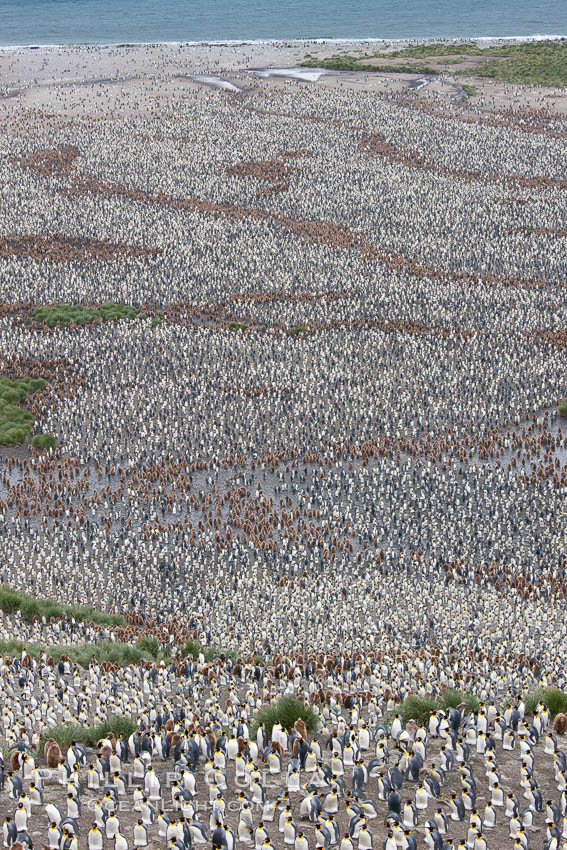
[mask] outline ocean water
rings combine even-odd
[[[567,0],[351,0],[347,2],[336,0],[0,0],[0,46],[45,44],[176,42],[242,40],[286,40],[302,38],[365,38],[387,39],[550,36],[567,34]]]

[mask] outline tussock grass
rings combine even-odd
[[[467,98],[473,97],[478,94],[478,89],[476,86],[468,84],[463,84],[461,87],[463,91]]]
[[[567,87],[567,44],[561,43],[544,42],[540,43],[517,45],[511,45],[504,48],[487,48],[494,51],[493,55],[508,57],[502,60],[494,59],[479,67],[475,68],[473,72],[475,76],[486,77],[518,84],[558,86]]]
[[[464,703],[466,707],[465,710],[466,713],[477,711],[479,708],[479,701],[475,695],[469,692],[462,692],[452,689],[447,689],[442,696],[442,702],[446,708],[455,708]]]
[[[559,713],[567,713],[567,693],[558,688],[549,687],[541,689],[532,694],[529,694],[524,697],[524,703],[527,712],[533,713],[538,703],[541,702],[545,704],[553,716]]]
[[[161,650],[161,648],[155,649],[151,638],[142,637],[136,645],[120,642],[105,641],[98,643],[85,643],[73,646],[51,646],[46,650],[57,662],[63,654],[67,654],[73,661],[86,669],[93,658],[100,662],[106,662],[120,666],[135,665],[143,661],[148,661],[152,662],[162,660],[170,657],[169,653]]]
[[[233,650],[221,648],[213,646],[207,647],[202,645],[196,641],[192,640],[188,640],[181,649],[181,653],[183,657],[191,656],[195,659],[202,653],[207,664],[217,658],[230,658],[234,661],[237,657],[237,653]]]
[[[114,302],[106,302],[99,307],[85,307],[80,305],[66,304],[61,304],[39,307],[34,310],[33,317],[36,321],[43,322],[52,328],[71,324],[80,326],[91,324],[99,320],[105,321],[118,321],[124,319],[136,319],[139,315],[137,309],[131,306],[118,304]]]
[[[413,695],[406,698],[403,703],[396,707],[394,714],[400,714],[405,724],[410,720],[412,720],[421,725],[427,723],[431,713],[437,712],[442,706],[441,701],[430,697],[422,697]]]
[[[431,67],[420,63],[402,65],[380,64],[366,63],[359,58],[350,54],[342,54],[327,58],[319,58],[309,59],[303,62],[304,66],[309,67],[324,68],[330,70],[357,71],[383,73],[412,73],[436,75],[440,72]],[[386,58],[390,58],[396,54],[376,54]]]
[[[117,641],[105,641],[98,643],[84,643],[72,645],[52,645],[42,646],[17,640],[0,641],[0,654],[13,657],[20,655],[24,651],[33,657],[38,657],[41,651],[58,663],[65,654],[72,662],[86,669],[94,657],[99,662],[106,662],[120,666],[136,665],[143,661],[155,662],[163,660],[168,661],[171,657],[169,650],[158,645],[157,650],[153,643],[153,639],[142,637],[135,645]]]
[[[426,724],[429,720],[430,715],[440,710],[446,710],[450,708],[457,708],[460,704],[465,704],[465,714],[479,709],[479,700],[471,693],[448,689],[439,697],[422,697],[415,695],[408,696],[391,714],[399,713],[406,724],[409,720],[414,720],[419,724]]]
[[[387,64],[388,60],[396,59],[417,60],[442,57],[476,57],[488,60],[466,70],[456,72],[472,76],[485,77],[520,84],[534,84],[567,87],[567,41],[552,42],[544,41],[490,46],[482,48],[475,43],[449,44],[428,43],[411,46],[390,53],[376,52],[373,59],[384,59],[386,64],[382,65],[368,63],[351,54],[338,54],[327,59],[309,58],[303,63],[310,67],[321,67],[334,70],[356,70],[370,72],[438,74],[437,70],[419,62],[396,65]]]
[[[31,441],[33,447],[39,450],[54,449],[57,445],[57,439],[54,435],[50,434],[43,433],[34,436]]]
[[[120,734],[126,739],[136,730],[137,726],[131,719],[124,717],[116,717],[109,721],[98,725],[86,727],[70,723],[57,725],[41,736],[37,753],[41,756],[44,752],[45,743],[52,738],[58,743],[62,750],[66,749],[73,741],[87,747],[96,747],[98,741],[112,733],[118,738]]]
[[[41,379],[24,378],[12,379],[5,377],[0,377],[0,445],[18,445],[26,441],[29,436],[34,419],[33,414],[18,405],[26,401],[29,395],[40,392],[45,388],[46,384],[45,380]]]
[[[319,718],[312,706],[288,694],[279,698],[276,703],[264,706],[255,716],[251,733],[254,738],[260,724],[264,723],[268,737],[271,735],[273,725],[279,721],[285,729],[291,730],[296,720],[301,718],[305,723],[308,732],[316,732],[319,726]]]
[[[15,590],[7,585],[0,585],[0,610],[10,614],[19,611],[24,619],[31,620],[35,617],[55,618],[60,619],[64,617],[73,618],[78,621],[84,620],[98,625],[127,626],[126,620],[122,615],[102,613],[91,606],[66,605],[47,599],[39,599],[20,591]]]
[[[567,398],[565,398],[559,403],[558,408],[559,413],[561,417],[566,417],[567,419]]]

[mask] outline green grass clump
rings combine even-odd
[[[482,55],[484,50],[473,42],[468,42],[460,44],[453,44],[433,43],[429,42],[411,46],[389,53],[382,53],[378,52],[374,55],[378,57],[407,58],[419,58],[462,55]]]
[[[29,436],[34,419],[33,415],[19,405],[27,400],[28,396],[42,391],[47,384],[43,379],[23,378],[12,379],[5,377],[0,377],[0,445],[18,445],[26,441]]]
[[[128,305],[121,305],[114,302],[106,302],[99,307],[85,307],[80,305],[66,304],[61,304],[39,307],[34,310],[33,317],[36,321],[43,322],[51,328],[72,324],[81,326],[91,324],[99,320],[108,321],[118,321],[124,319],[136,319],[139,315],[137,309]]]
[[[24,650],[30,655],[37,658],[42,651],[57,663],[65,655],[69,657],[73,663],[87,669],[93,657],[100,662],[108,662],[122,667],[130,665],[136,665],[143,661],[155,662],[162,660],[167,661],[171,657],[168,649],[160,647],[157,652],[143,644],[132,645],[118,641],[106,641],[98,643],[86,643],[71,645],[49,645],[44,647],[15,640],[0,641],[0,653],[13,657],[20,654]]]
[[[23,651],[25,651],[31,656],[37,658],[39,654],[39,646],[25,644],[21,641],[16,639],[9,639],[11,640],[0,641],[0,655],[12,657],[20,656]]]
[[[567,398],[564,398],[559,404],[558,408],[560,416],[565,417],[567,417]]]
[[[62,750],[68,748],[72,741],[88,747],[96,747],[98,741],[104,738],[112,732],[117,738],[120,734],[126,739],[136,730],[137,726],[133,721],[125,717],[116,717],[111,720],[94,726],[87,727],[69,723],[57,725],[41,736],[37,755],[43,755],[45,744],[49,739],[53,739],[58,743]]]
[[[128,624],[122,615],[102,613],[91,606],[66,605],[47,599],[39,599],[23,592],[17,591],[6,585],[0,585],[0,609],[6,613],[14,613],[19,611],[24,619],[31,620],[36,616],[40,618],[45,615],[46,619],[53,617],[60,619],[64,617],[73,618],[78,621],[85,620],[99,625],[124,626]]]
[[[465,713],[468,713],[478,711],[479,707],[479,702],[477,698],[474,694],[467,692],[462,692],[452,689],[448,689],[443,692],[441,699],[445,708],[456,708],[462,704],[466,704]]]
[[[366,63],[362,61],[357,57],[347,54],[343,54],[324,59],[316,59],[308,60],[303,63],[305,67],[311,67],[324,68],[330,70],[355,71],[382,73],[411,73],[435,75],[439,73],[436,69],[421,63],[403,65],[379,64]],[[389,54],[390,57],[395,54]]]
[[[191,655],[195,659],[199,654],[202,650],[201,645],[197,642],[193,640],[188,640],[183,646],[181,650],[181,655],[185,658]]]
[[[234,650],[212,646],[208,647],[203,646],[196,641],[190,639],[185,643],[181,649],[181,655],[184,657],[191,655],[195,660],[201,652],[207,664],[215,659],[223,655],[227,658],[232,658],[233,662],[237,658],[237,654]]]
[[[464,714],[477,711],[480,703],[474,694],[448,689],[438,698],[429,696],[425,697],[410,694],[391,714],[400,714],[405,724],[410,720],[414,720],[419,724],[426,724],[429,720],[430,715],[440,710],[446,711],[450,708],[457,708],[461,703],[465,705]]]
[[[289,333],[295,336],[299,335],[299,334],[307,332],[308,328],[306,326],[303,325],[299,326],[291,327]]]
[[[457,64],[457,57],[473,56],[489,61],[459,72],[471,76],[487,77],[519,84],[534,84],[567,87],[567,40],[556,41],[528,42],[517,44],[493,45],[483,48],[474,43],[450,44],[429,43],[410,46],[390,53],[376,52],[373,58],[387,60],[395,59],[421,60],[433,57],[450,57],[451,64]],[[438,74],[438,70],[419,63],[399,65],[374,65],[362,62],[355,56],[345,53],[322,59],[313,58],[305,61],[305,65],[311,67],[321,67],[334,70],[355,70],[371,72]]]
[[[563,42],[558,43],[544,42],[530,44],[512,45],[496,49],[495,55],[508,57],[502,60],[495,59],[473,70],[474,75],[519,84],[545,85],[567,87],[567,43]]]
[[[242,322],[232,321],[229,323],[229,327],[231,330],[244,331],[247,329],[247,324],[246,324]]]
[[[461,88],[466,96],[468,98],[476,96],[478,93],[478,89],[476,86],[468,84],[462,84]]]
[[[415,695],[411,695],[404,700],[394,711],[395,714],[400,714],[405,724],[410,720],[413,720],[420,725],[427,723],[432,712],[437,712],[441,706],[441,702],[431,697],[422,697]]]
[[[276,703],[262,707],[255,717],[251,732],[252,738],[255,736],[260,723],[264,723],[269,738],[274,724],[279,721],[286,730],[291,730],[296,720],[301,718],[305,723],[308,732],[316,732],[319,726],[319,718],[312,706],[288,694],[279,698]]]
[[[148,654],[155,659],[159,659],[161,652],[161,647],[157,638],[148,636],[141,636],[137,643],[138,648],[143,652]]]
[[[57,445],[57,439],[54,435],[50,434],[46,434],[42,433],[34,436],[31,442],[34,448],[39,449],[37,450],[54,449]]]
[[[237,656],[237,652],[233,650],[212,646],[202,648],[206,663],[209,663],[215,659],[223,656],[226,658],[230,658],[234,661]]]
[[[94,658],[100,662],[106,662],[120,666],[134,665],[144,661],[152,662],[171,657],[168,652],[154,647],[151,639],[140,638],[138,644],[133,645],[119,641],[105,641],[98,643],[86,643],[73,646],[50,646],[45,651],[57,661],[63,654],[67,654],[73,662],[84,668],[88,668],[90,661]],[[144,641],[150,641],[148,648],[148,643],[139,643]]]
[[[533,713],[538,703],[541,702],[545,704],[553,716],[559,713],[567,713],[567,693],[558,688],[550,687],[543,688],[535,692],[524,697],[525,708],[528,713]]]

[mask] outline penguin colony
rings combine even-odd
[[[567,840],[567,761],[562,745],[567,716],[557,714],[553,728],[551,714],[542,702],[529,717],[521,697],[498,705],[482,701],[477,711],[465,713],[464,706],[431,712],[426,725],[402,721],[386,683],[393,668],[409,677],[417,693],[427,693],[424,683],[432,665],[424,653],[390,659],[385,653],[348,655],[276,656],[268,669],[250,659],[233,661],[222,655],[208,665],[201,656],[113,670],[93,660],[86,671],[63,659],[57,665],[43,654],[36,660],[23,653],[21,658],[5,659],[1,671],[4,702],[2,725],[5,745],[0,771],[4,846],[19,850],[39,846],[52,850],[162,847],[183,850],[199,845],[229,850],[236,847],[358,850],[413,848],[480,850],[490,847],[564,849]],[[131,717],[139,727],[128,737],[109,735],[90,750],[72,741],[62,749],[48,734],[59,721],[81,724],[111,716]],[[319,730],[310,735],[300,719],[289,733],[276,721],[269,734],[263,724],[251,732],[255,709],[286,693],[312,703],[319,715]],[[35,754],[41,733],[46,741],[42,759]]]
[[[4,844],[79,850],[207,846],[355,850],[407,848],[563,848],[567,840],[566,757],[546,706],[527,716],[520,695],[546,685],[566,687],[565,645],[567,436],[555,409],[567,386],[565,121],[529,111],[464,121],[459,108],[423,108],[409,97],[290,84],[276,90],[261,81],[247,95],[199,90],[180,82],[176,99],[157,109],[150,93],[134,107],[113,90],[113,115],[63,119],[69,90],[60,89],[58,115],[25,113],[3,126],[0,174],[6,202],[0,210],[0,374],[46,376],[47,390],[29,402],[38,431],[56,434],[60,447],[52,454],[7,451],[0,475],[1,581],[34,594],[126,614],[128,626],[111,628],[61,621],[25,623],[19,616],[0,616],[0,637],[46,646],[154,636],[173,649],[174,663],[114,669],[94,661],[86,672],[67,660],[6,658],[1,668]],[[107,300],[134,305],[149,318],[54,330],[31,320],[36,304],[99,304]],[[87,725],[124,715],[140,727],[130,740],[103,740],[96,751],[48,746],[44,757],[34,755],[40,736],[61,721]],[[320,731],[250,735],[255,710],[285,692],[305,699],[320,713]],[[390,719],[397,703],[412,694],[438,696],[447,688],[473,692],[482,704],[479,712],[438,711],[424,728]],[[175,654],[188,638],[233,651],[238,659],[183,659]]]

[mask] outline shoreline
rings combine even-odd
[[[409,92],[428,108],[451,108],[462,99],[462,84],[475,88],[475,98],[467,105],[471,115],[509,109],[527,108],[551,110],[554,114],[567,115],[567,88],[554,86],[523,86],[474,75],[474,65],[465,58],[459,72],[438,62],[435,78],[428,78],[420,68],[410,68],[400,60],[393,58],[391,68],[373,71],[363,67],[351,70],[327,68],[324,63],[338,52],[391,52],[421,44],[453,44],[458,54],[460,45],[475,42],[483,47],[536,42],[544,36],[464,39],[373,39],[359,40],[313,39],[236,42],[161,43],[104,45],[53,45],[0,48],[0,101],[3,119],[22,121],[31,109],[50,114],[53,120],[104,118],[121,114],[139,117],[150,114],[157,108],[169,108],[181,98],[215,90],[226,97],[275,88],[285,91],[290,87],[313,86],[330,89],[343,88],[356,92],[371,92],[383,96],[400,96]],[[565,42],[563,36],[547,36],[550,44]],[[307,58],[318,63],[311,66],[304,65]],[[393,66],[402,62],[399,70]]]
[[[343,44],[379,44],[385,46],[392,45],[398,48],[402,45],[431,44],[459,44],[475,42],[482,42],[487,44],[524,43],[547,41],[567,41],[567,34],[534,34],[527,36],[520,35],[468,36],[457,36],[440,38],[431,36],[417,38],[343,37],[332,38],[322,37],[301,37],[286,39],[236,39],[183,41],[113,42],[79,42],[12,44],[0,44],[0,51],[80,49],[88,48],[111,49],[151,48],[224,47],[253,46],[292,47],[310,44],[328,45]]]

